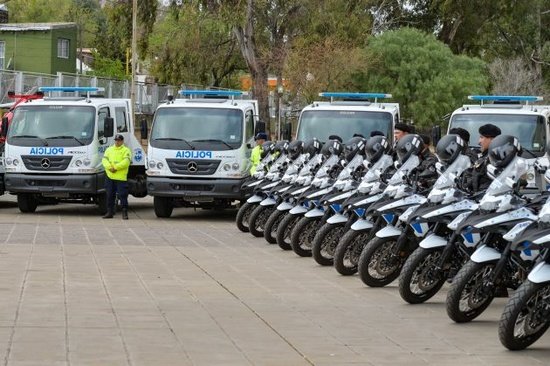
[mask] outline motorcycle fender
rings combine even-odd
[[[315,208],[307,212],[304,216],[310,218],[322,217],[324,215],[324,211],[321,210],[317,208]]]
[[[437,248],[441,247],[445,247],[447,243],[446,239],[435,234],[431,234],[424,239],[419,243],[419,246],[425,249]]]
[[[272,206],[276,204],[276,200],[272,198],[267,198],[260,202],[260,206]]]
[[[303,193],[308,189],[309,189],[309,186],[307,186],[295,191],[291,193],[293,196],[297,196]]]
[[[376,237],[381,238],[393,237],[397,237],[401,235],[402,233],[403,232],[392,225],[388,225],[377,232],[376,233]]]
[[[275,181],[275,182],[269,184],[263,187],[264,190],[270,189],[274,187],[279,184],[279,181]]]
[[[368,220],[364,219],[360,219],[358,220],[352,224],[351,229],[355,231],[362,231],[371,229],[374,226],[372,222]]]
[[[291,204],[288,202],[283,202],[277,206],[277,210],[282,211],[288,211],[295,207],[295,206]]]
[[[337,196],[330,199],[329,202],[336,202],[340,200],[343,200],[350,197],[350,196],[354,194],[355,191],[351,190],[353,191],[349,191]]]
[[[474,252],[470,258],[473,262],[479,263],[483,263],[487,262],[496,261],[501,258],[501,253],[496,250],[496,249],[483,245]]]
[[[326,221],[329,224],[335,224],[344,223],[348,221],[348,218],[345,216],[341,214],[336,214],[332,216]]]
[[[307,199],[312,199],[317,197],[322,196],[328,193],[332,190],[332,187],[327,187],[329,188],[322,189],[307,196]]]
[[[254,187],[258,185],[263,182],[263,179],[256,181],[249,184],[244,188],[249,188]]]
[[[291,187],[292,186],[288,186],[283,188],[277,191],[280,193],[283,193],[290,189]]]
[[[300,205],[298,205],[294,207],[289,211],[290,214],[297,215],[303,214],[309,211],[308,210],[308,209]]]
[[[258,203],[262,201],[263,201],[263,197],[262,197],[258,195],[254,195],[247,199],[247,203],[252,203],[250,204]]]
[[[528,276],[528,280],[534,283],[540,283],[549,282],[550,280],[550,264],[544,262],[540,262],[542,263],[537,264],[530,272]]]

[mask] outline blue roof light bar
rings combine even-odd
[[[87,92],[87,93],[104,91],[104,88],[94,87],[59,87],[55,86],[57,87],[41,87],[40,86],[39,91],[46,92]]]
[[[189,96],[205,95],[206,96],[217,96],[232,97],[244,95],[242,91],[228,90],[180,90],[179,93],[180,95]]]
[[[469,100],[480,101],[483,105],[483,102],[489,101],[506,102],[526,102],[526,104],[533,102],[542,101],[544,97],[538,96],[522,96],[500,95],[471,95],[467,97]]]
[[[378,98],[383,99],[392,98],[392,94],[382,93],[371,93],[349,92],[323,92],[318,94],[320,97],[324,97],[331,98],[331,103],[334,98],[362,99],[374,98],[376,103]]]

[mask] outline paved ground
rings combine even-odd
[[[171,219],[155,219],[150,199],[133,201],[130,221],[100,219],[91,206],[63,205],[39,207],[36,214],[20,214],[12,197],[2,196],[0,200],[0,355],[4,365],[408,365],[541,365],[550,363],[550,333],[528,351],[513,353],[504,350],[497,339],[497,323],[505,300],[499,298],[479,320],[470,324],[456,325],[447,318],[444,308],[444,292],[428,304],[413,306],[403,304],[394,285],[380,289],[365,288],[357,277],[342,277],[331,268],[319,267],[311,258],[301,258],[236,230],[233,210],[224,213],[178,209]]]

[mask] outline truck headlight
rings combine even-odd
[[[75,166],[78,167],[82,166],[83,162],[79,159],[78,158],[75,162]]]
[[[232,169],[235,170],[239,170],[240,166],[238,162],[237,164],[236,162],[232,164]]]
[[[8,156],[5,160],[5,164],[8,166],[9,166],[13,164],[13,159],[9,157]]]
[[[157,162],[154,160],[150,160],[148,163],[149,168],[151,169],[155,169]]]
[[[19,164],[19,160],[15,158],[14,160],[13,158],[13,165],[16,166]]]
[[[84,166],[90,166],[91,164],[91,160],[89,158],[85,158],[84,160],[83,158],[83,162]]]
[[[222,168],[223,168],[224,171],[229,171],[231,168],[230,164],[226,163],[225,163]]]
[[[162,162],[158,162],[156,165],[157,169],[160,170],[163,168],[164,164]]]

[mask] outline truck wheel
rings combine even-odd
[[[104,215],[106,214],[108,209],[107,206],[107,195],[106,193],[102,193],[102,194],[97,195],[96,199],[97,209],[100,215]]]
[[[168,218],[172,215],[173,207],[172,198],[168,197],[166,197],[154,196],[154,207],[155,215],[159,218]]]
[[[17,195],[17,200],[18,206],[21,212],[26,213],[31,213],[35,212],[38,205],[38,200],[31,194],[26,193],[22,193]]]

